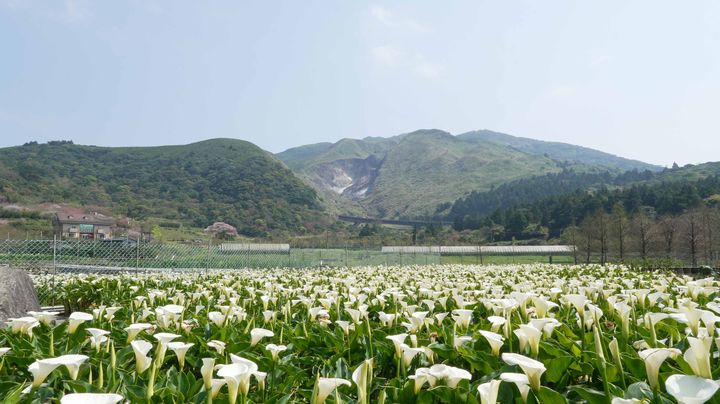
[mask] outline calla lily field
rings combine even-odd
[[[4,403],[379,403],[610,403],[720,403],[720,332],[720,283],[712,278],[695,278],[668,272],[639,272],[620,265],[532,265],[492,266],[448,265],[289,269],[250,269],[200,272],[136,273],[108,275],[71,274],[33,275],[37,290],[65,304],[65,312],[40,311],[9,320],[0,332],[0,401]]]

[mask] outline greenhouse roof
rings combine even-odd
[[[533,255],[548,256],[553,255],[557,256],[562,255],[572,255],[574,250],[574,246],[564,245],[543,245],[539,246],[386,246],[382,247],[382,253],[428,254],[453,255],[485,255],[489,256],[496,255]]]

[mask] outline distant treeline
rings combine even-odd
[[[53,140],[46,143],[49,145],[55,146],[62,145],[72,145],[75,143],[71,140]],[[36,141],[31,141],[24,143],[23,146],[34,146],[40,144]]]
[[[592,172],[578,172],[570,169],[566,169],[559,173],[552,173],[519,180],[503,184],[487,192],[473,192],[450,205],[442,205],[437,209],[441,211],[450,208],[447,216],[452,220],[460,218],[462,222],[467,220],[467,228],[477,227],[477,221],[500,209],[516,206],[554,196],[568,194],[576,191],[594,187],[613,186],[622,186],[633,183],[650,180],[655,176],[654,172],[631,170],[618,175],[607,171],[598,173]]]
[[[528,186],[520,186],[515,200],[532,197],[533,188],[540,194],[552,192],[542,187],[578,188],[568,193],[541,198],[529,203],[518,203],[514,206],[496,209],[490,214],[483,214],[483,209],[470,210],[470,203],[492,195],[471,196],[453,206],[455,230],[479,230],[489,242],[536,239],[543,240],[559,238],[579,246],[579,252],[588,260],[594,255],[604,262],[611,258],[624,259],[631,257],[645,258],[654,257],[677,258],[693,264],[717,262],[720,230],[720,176],[712,175],[698,180],[652,181],[623,187],[619,185],[629,177],[617,177],[601,181],[594,175],[564,173],[525,181]],[[583,181],[593,186],[580,187]],[[464,208],[468,212],[461,217]],[[555,181],[564,178],[568,181]]]
[[[569,226],[580,222],[586,217],[600,210],[610,213],[617,203],[622,203],[627,213],[632,216],[642,210],[654,216],[677,215],[690,209],[700,207],[705,199],[720,194],[720,176],[710,176],[696,181],[682,180],[632,185],[624,188],[612,188],[604,184],[596,189],[576,189],[568,193],[538,199],[533,202],[521,204],[512,207],[497,209],[490,215],[475,214],[457,215],[453,218],[453,225],[456,230],[473,229],[489,226],[500,226],[504,229],[497,237],[507,239],[537,237],[534,231],[527,235],[528,230],[540,226],[546,228],[548,237],[557,237]],[[548,182],[545,187],[537,185],[537,193],[549,192],[545,188],[553,186],[552,182]]]
[[[49,215],[36,211],[25,210],[15,209],[9,209],[0,207],[0,218],[5,219],[17,219],[21,218],[32,219],[42,219],[49,218]]]

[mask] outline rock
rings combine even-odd
[[[0,266],[0,321],[4,322],[9,318],[21,317],[26,316],[28,311],[39,311],[40,307],[37,293],[31,279],[27,273],[23,270]]]

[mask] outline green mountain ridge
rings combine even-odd
[[[0,199],[10,203],[40,203],[47,202],[110,207],[114,214],[136,218],[155,217],[178,221],[203,228],[215,221],[224,221],[237,227],[240,232],[249,235],[256,235],[283,230],[300,232],[323,220],[324,214],[315,191],[300,180],[281,162],[273,155],[248,142],[234,139],[213,139],[187,145],[175,146],[113,148],[67,144],[34,144],[0,149]]]
[[[623,158],[591,149],[562,143],[538,141],[485,130],[465,133],[457,136],[438,129],[426,129],[387,138],[371,137],[360,139],[343,139],[333,144],[324,143],[293,148],[277,154],[293,171],[316,189],[334,213],[348,213],[389,218],[418,217],[434,214],[438,204],[448,204],[471,192],[481,192],[511,181],[561,171],[569,168],[590,172],[611,170],[619,172],[632,169],[658,171],[661,167]]]
[[[458,138],[470,141],[485,141],[508,146],[527,153],[538,155],[546,155],[551,158],[560,161],[574,161],[589,165],[614,169],[629,170],[635,169],[640,170],[660,171],[662,167],[635,160],[627,159],[589,148],[565,143],[536,140],[530,138],[518,137],[488,130],[478,130],[457,135]]]

